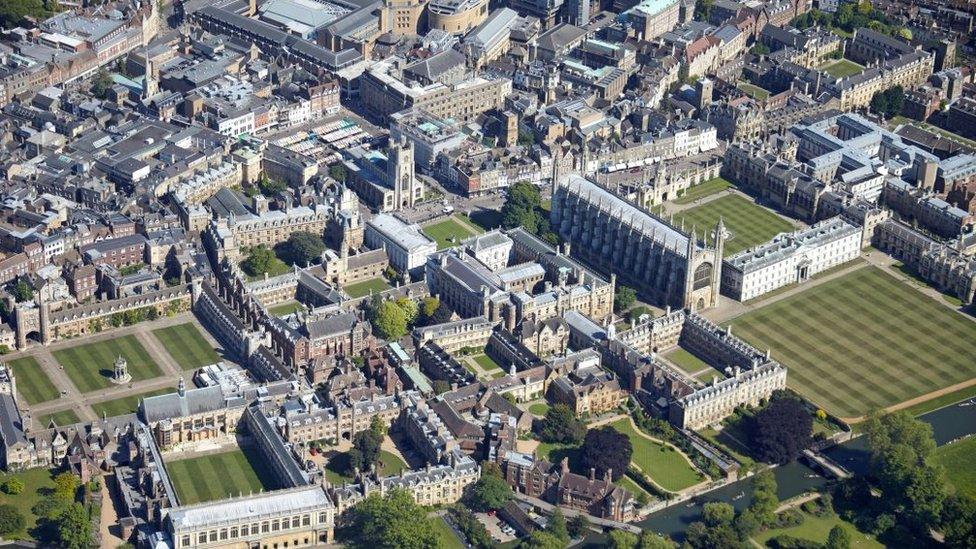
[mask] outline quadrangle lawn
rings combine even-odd
[[[55,488],[51,471],[43,468],[35,468],[24,471],[13,473],[0,473],[0,484],[10,478],[17,478],[23,483],[25,488],[23,492],[16,495],[12,495],[0,492],[0,504],[11,504],[20,510],[25,519],[25,528],[3,536],[9,540],[32,539],[30,533],[35,527],[39,517],[31,511],[36,504]]]
[[[124,397],[92,404],[91,406],[94,412],[100,417],[104,415],[110,417],[132,413],[135,413],[138,409],[139,404],[143,398],[175,392],[175,388],[167,387]]]
[[[632,462],[654,481],[658,485],[667,490],[677,492],[701,482],[704,478],[699,472],[695,470],[684,454],[670,447],[648,438],[634,428],[629,418],[624,418],[610,424],[616,430],[628,436],[633,447]]]
[[[214,348],[204,337],[192,322],[188,322],[178,325],[157,329],[152,332],[183,370],[193,370],[219,362],[220,358]]]
[[[500,365],[491,358],[483,353],[474,357],[473,360],[486,372],[490,373],[501,370],[504,374],[508,370],[503,369]]]
[[[688,209],[675,215],[675,224],[680,227],[683,219],[685,230],[690,232],[694,225],[700,238],[706,231],[710,236],[721,216],[730,236],[724,243],[724,256],[729,257],[758,244],[764,243],[781,232],[791,232],[795,229],[790,222],[769,211],[740,195],[731,195],[721,197],[705,204]]]
[[[718,177],[688,188],[683,195],[673,200],[674,204],[689,204],[700,198],[724,191],[732,186],[730,182],[722,177]]]
[[[259,491],[272,489],[276,486],[272,473],[256,450],[246,449],[236,449],[230,451],[170,462],[165,465],[173,482],[181,504],[185,505],[216,500]]]
[[[976,498],[976,465],[973,461],[973,457],[976,453],[976,437],[969,438],[946,445],[938,448],[934,455],[935,462],[943,466],[945,470],[945,476],[951,491],[958,494],[964,494]]]
[[[770,96],[770,92],[764,88],[745,82],[739,82],[737,85],[741,90],[754,99],[761,101],[766,99]]]
[[[864,69],[864,67],[856,63],[846,59],[841,59],[823,68],[823,70],[835,78],[842,78],[860,74]]]
[[[329,459],[325,467],[325,474],[329,481],[335,484],[340,484],[355,481],[349,472],[349,457],[348,452],[343,452],[335,455]],[[381,476],[387,476],[398,475],[404,469],[408,469],[406,463],[398,456],[386,450],[381,450],[378,460],[379,462],[378,469]]]
[[[459,245],[460,241],[476,234],[452,217],[445,220],[423,227],[422,230],[425,234],[436,241],[439,250]]]
[[[268,312],[273,315],[280,316],[285,316],[294,313],[302,308],[302,304],[296,301],[288,301],[268,308]]]
[[[976,362],[973,358],[971,344],[976,338],[976,323],[898,280],[876,267],[865,267],[731,320],[733,333],[761,349],[770,348],[774,358],[789,368],[787,383],[815,403],[841,417],[851,419],[976,377]]]
[[[371,292],[376,293],[384,291],[393,287],[383,278],[374,278],[344,286],[343,290],[353,299],[369,295]]]
[[[21,358],[8,361],[7,364],[14,372],[18,392],[32,405],[56,399],[61,395],[58,389],[49,379],[34,356],[26,356]]]
[[[40,425],[45,428],[49,425],[52,420],[59,426],[64,426],[74,424],[81,420],[80,419],[75,411],[71,409],[65,410],[46,415],[39,418]]]
[[[132,334],[112,339],[65,348],[53,352],[55,359],[60,363],[71,380],[81,393],[85,393],[113,386],[110,379],[114,372],[114,362],[120,355],[127,360],[129,372],[134,382],[159,377],[163,373],[134,335]]]

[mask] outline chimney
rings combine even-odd
[[[592,468],[591,466],[590,470],[589,479],[592,480],[590,481],[595,480],[595,468]]]

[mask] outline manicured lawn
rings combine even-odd
[[[473,360],[485,371],[491,373],[495,370],[500,370],[507,373],[508,372],[504,369],[492,359],[484,354],[473,356]]]
[[[718,177],[691,187],[685,191],[683,195],[673,201],[676,204],[689,204],[700,198],[712,195],[726,190],[732,186],[731,182],[721,177]]]
[[[867,535],[857,530],[854,525],[843,520],[836,515],[831,515],[820,517],[803,512],[804,522],[798,526],[789,528],[765,530],[755,535],[754,539],[761,544],[765,545],[769,540],[781,535],[787,535],[811,541],[817,543],[825,543],[830,531],[835,525],[840,525],[850,534],[851,548],[883,548],[884,545]]]
[[[718,447],[724,450],[743,466],[750,466],[756,462],[749,456],[748,449],[742,446],[737,439],[730,437],[730,433],[727,427],[720,432],[710,428],[698,432],[699,435]]]
[[[142,399],[148,397],[175,392],[175,388],[163,388],[156,390],[97,403],[91,405],[92,409],[101,417],[103,414],[109,417],[127,414],[136,412]]]
[[[976,437],[971,437],[940,447],[935,451],[935,461],[944,467],[946,479],[951,491],[971,497],[976,498],[976,465],[973,461],[973,456],[976,456]]]
[[[549,409],[548,405],[544,403],[536,403],[529,406],[528,409],[529,412],[540,417],[545,415]]]
[[[965,399],[976,397],[976,384],[966,388],[958,390],[924,402],[903,409],[915,417],[961,401]]]
[[[331,458],[328,462],[325,468],[325,474],[329,481],[335,484],[340,484],[344,482],[351,482],[355,479],[348,472],[349,468],[348,453],[340,453]],[[409,469],[405,462],[397,455],[382,449],[380,452],[378,469],[380,476],[399,475],[402,469]]]
[[[157,329],[153,333],[183,370],[193,370],[219,362],[220,358],[214,348],[204,337],[191,321],[183,324]]]
[[[369,295],[371,293],[378,293],[386,290],[392,287],[384,278],[375,278],[344,286],[343,290],[353,299]]]
[[[856,63],[846,59],[841,59],[825,67],[823,70],[835,78],[843,78],[859,74],[863,71],[864,67]]]
[[[181,503],[185,505],[227,498],[273,488],[276,484],[270,471],[257,452],[249,449],[236,449],[231,451],[182,460],[167,462],[166,467],[172,480]]]
[[[628,476],[622,476],[615,482],[620,486],[631,493],[634,497],[641,493],[647,493],[637,483]]]
[[[38,517],[30,511],[44,496],[54,490],[54,485],[51,470],[37,468],[15,473],[0,473],[0,484],[10,478],[17,478],[22,481],[25,488],[21,494],[11,495],[0,492],[0,504],[9,504],[17,507],[25,518],[25,529],[4,535],[4,539],[31,539],[32,537],[29,533],[36,525]]]
[[[273,315],[278,316],[285,316],[294,313],[302,308],[302,304],[296,301],[289,301],[269,308],[268,312]]]
[[[61,395],[58,389],[49,379],[36,359],[31,355],[8,361],[7,365],[11,368],[15,376],[18,393],[31,405],[56,399]]]
[[[49,424],[52,419],[58,426],[64,426],[76,423],[81,420],[73,409],[69,409],[42,416],[40,419],[40,423],[45,429]]]
[[[663,355],[666,359],[672,362],[691,376],[702,370],[710,368],[710,365],[683,348],[679,347]]]
[[[766,99],[770,96],[770,92],[765,89],[746,82],[739,82],[737,85],[741,90],[754,99],[761,101]]]
[[[629,417],[610,424],[613,428],[628,436],[633,447],[632,462],[661,487],[670,491],[679,491],[703,481],[702,475],[694,469],[686,457],[680,452],[668,446],[652,440],[637,432],[630,422]]]
[[[425,234],[436,241],[439,250],[459,245],[460,241],[473,235],[475,233],[464,225],[452,218],[447,219],[421,228]]]
[[[464,549],[466,546],[457,536],[452,528],[447,523],[443,517],[436,516],[430,519],[433,525],[440,543],[437,545],[442,549]]]
[[[114,363],[119,355],[127,360],[129,373],[135,382],[162,376],[160,369],[134,335],[127,335],[118,338],[61,349],[53,352],[55,359],[63,366],[65,371],[79,391],[85,393],[114,386],[109,380],[114,373]]]
[[[771,348],[773,358],[789,367],[788,384],[815,403],[841,417],[854,418],[876,409],[881,409],[972,378],[976,375],[976,362],[972,355],[971,342],[976,340],[976,324],[876,267],[865,267],[731,320],[734,333],[761,349]]]
[[[795,229],[790,222],[759,206],[750,200],[739,195],[729,195],[679,213],[675,215],[675,223],[680,226],[683,218],[685,230],[690,232],[693,226],[696,228],[698,236],[702,237],[705,232],[711,234],[720,216],[730,234],[724,245],[724,256],[729,257],[758,244],[765,243],[780,232],[791,232]]]

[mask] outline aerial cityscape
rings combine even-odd
[[[14,547],[182,549],[187,548],[539,549],[976,548],[976,0],[0,0],[0,545]]]

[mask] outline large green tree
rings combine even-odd
[[[753,500],[748,510],[752,512],[760,525],[769,526],[773,525],[776,519],[775,512],[779,505],[779,501],[777,493],[777,483],[772,471],[767,469],[756,474],[753,478]]]
[[[372,323],[378,335],[383,338],[392,341],[398,340],[405,335],[407,331],[408,321],[407,313],[395,301],[387,300],[383,300],[374,310],[372,316]]]
[[[598,429],[591,429],[586,431],[582,450],[582,458],[583,466],[588,469],[595,469],[598,476],[602,477],[609,470],[613,480],[618,480],[626,471],[631,460],[633,449],[630,439],[624,434],[609,426],[605,426]]]
[[[481,478],[473,485],[470,491],[469,505],[476,511],[485,511],[499,509],[514,497],[513,490],[501,476],[497,469],[487,469],[483,470]]]
[[[824,549],[849,549],[851,544],[851,540],[849,532],[845,528],[840,525],[836,525],[830,530],[826,544],[824,545]]]
[[[627,286],[619,286],[616,290],[614,297],[614,310],[619,313],[625,310],[635,303],[637,296],[636,292],[634,289]]]
[[[6,536],[12,533],[17,532],[23,529],[25,525],[25,518],[18,508],[9,504],[0,505],[0,535]]]
[[[57,535],[60,546],[69,549],[85,549],[92,546],[92,539],[91,522],[87,511],[81,503],[73,503],[67,506],[57,520]]]
[[[384,499],[375,493],[347,511],[343,518],[347,526],[343,530],[348,534],[350,546],[371,549],[390,548],[413,549],[437,549],[440,545],[439,539],[433,525],[424,508],[416,504],[411,494],[405,490],[397,488],[390,491]]]
[[[271,274],[276,272],[279,268],[280,261],[273,251],[262,245],[258,245],[250,249],[245,259],[241,263],[241,267],[249,276],[259,276],[265,273]]]
[[[356,470],[367,471],[378,461],[380,454],[382,441],[384,436],[373,429],[369,429],[356,433],[353,438],[353,446],[349,451],[349,472],[352,473]]]
[[[317,263],[325,249],[325,244],[320,236],[304,231],[300,231],[292,234],[287,241],[279,245],[281,248],[281,256],[284,261],[290,265],[295,265],[304,266],[307,264]]]
[[[583,441],[586,431],[585,425],[577,419],[574,412],[566,404],[556,404],[548,409],[544,419],[540,422],[539,437],[543,442],[570,444],[574,445],[579,444]]]
[[[757,457],[764,462],[785,464],[797,458],[802,450],[810,445],[812,438],[813,417],[800,400],[789,396],[780,396],[776,394],[766,407],[755,414],[751,437]]]

